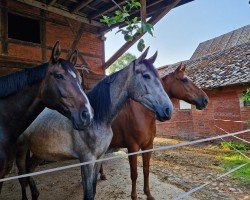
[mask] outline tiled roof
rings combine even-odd
[[[198,85],[203,89],[210,88],[247,83],[250,84],[250,26],[246,26],[242,28],[245,38],[249,38],[247,42],[243,37],[244,36],[239,37],[237,42],[230,48],[223,47],[224,50],[218,51],[214,53],[203,56],[196,59],[191,59],[183,62],[187,65],[186,68],[187,75]],[[172,72],[178,67],[178,63],[166,66],[160,68],[159,73],[162,75],[168,74]],[[229,34],[235,34],[235,30]],[[218,41],[217,39],[213,39],[210,41]],[[247,28],[248,32],[244,32]],[[194,51],[198,53],[198,50]],[[197,53],[194,53],[193,57]],[[238,29],[237,31],[242,29]],[[226,33],[222,38],[226,35]],[[239,41],[241,41],[239,45]]]
[[[220,36],[201,43],[199,44],[197,48],[193,54],[191,58],[191,60],[200,58],[204,56],[228,49],[245,43],[250,42],[250,25],[248,25],[230,32],[226,34]]]

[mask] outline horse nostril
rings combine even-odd
[[[204,97],[203,102],[206,106],[208,103],[208,99],[206,98],[205,99]]]
[[[83,121],[87,119],[85,118],[88,118],[90,116],[88,111],[87,110],[83,110],[81,114],[81,117]]]
[[[165,114],[168,116],[170,116],[170,109],[168,108],[165,109]]]

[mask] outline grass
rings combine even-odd
[[[220,148],[227,151],[227,153],[222,153],[218,156],[221,161],[222,159],[222,163],[221,167],[225,170],[227,171],[240,165],[249,162],[249,164],[242,168],[236,171],[232,174],[233,176],[239,178],[248,184],[250,183],[250,160],[247,158],[243,156],[236,151],[235,152],[234,148],[240,151],[245,154],[249,154],[250,149],[250,145],[245,143],[240,142],[236,142],[232,141],[234,142],[221,142],[220,144]]]

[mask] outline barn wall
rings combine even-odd
[[[59,40],[61,44],[62,52],[62,57],[66,58],[66,57],[71,50],[73,43],[81,24],[78,22],[71,19],[66,20],[64,17],[18,2],[11,0],[0,0],[1,8],[1,21],[0,25],[1,29],[0,52],[0,76],[19,70],[24,67],[29,67],[34,64],[38,64],[49,60],[52,48],[55,42]],[[105,72],[101,67],[104,61],[104,47],[103,49],[104,42],[101,35],[97,34],[98,32],[95,27],[85,24],[83,27],[83,32],[77,47],[79,51],[79,53],[89,66],[95,73],[102,74]],[[30,18],[39,19],[41,26],[40,24],[41,43],[37,44],[8,38],[7,31],[7,13],[9,12]],[[67,21],[71,23],[75,30],[73,32]],[[22,63],[21,67],[17,67],[17,63]],[[78,58],[78,64],[82,63]]]
[[[225,133],[214,126],[216,125],[220,127],[229,132],[233,132],[241,130],[244,130],[250,126],[245,123],[237,122],[233,121],[243,121],[250,120],[250,107],[244,106],[242,99],[242,94],[248,86],[233,86],[220,89],[216,89],[208,91],[205,91],[209,97],[209,103],[206,109],[201,111],[196,109],[193,105],[191,110],[180,110],[178,100],[173,100],[174,108],[174,112],[173,116],[171,120],[166,122],[157,122],[157,131],[160,136],[169,137],[178,137],[190,139],[198,138],[219,133]],[[244,134],[246,135],[241,135],[241,137],[250,139],[250,134]]]

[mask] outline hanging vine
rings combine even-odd
[[[138,18],[139,17],[131,17],[131,13],[136,9],[140,9],[141,8],[141,4],[139,1],[135,0],[129,0],[123,7],[119,6],[114,0],[112,1],[116,4],[119,9],[111,16],[103,15],[99,22],[101,22],[107,24],[110,28],[110,26],[115,24],[122,23],[124,24],[124,28],[119,28],[119,30],[115,33],[119,33],[123,34],[125,42],[126,41],[133,41],[138,35],[142,33],[146,33],[146,32],[153,36],[153,31],[154,29],[152,24],[145,22],[140,22]],[[145,43],[143,39],[140,39],[137,45],[137,49],[142,52],[145,47]]]

